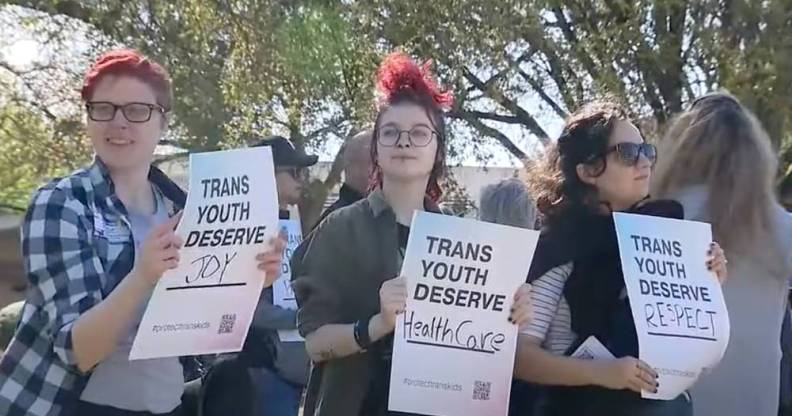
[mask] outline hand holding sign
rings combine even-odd
[[[381,292],[382,314],[396,321],[390,381],[389,410],[414,414],[469,416],[507,416],[517,338],[518,326],[531,321],[532,311],[529,285],[524,284],[539,232],[417,211],[412,222],[400,278],[385,283]]]
[[[725,253],[718,243],[712,241],[708,255],[707,268],[716,274],[720,284],[723,285],[728,278],[727,261]]]
[[[277,197],[271,148],[255,148],[191,154],[190,158],[189,191],[184,208],[183,219],[175,218],[155,231],[157,238],[146,244],[135,271],[156,284],[137,331],[129,359],[147,359],[163,357],[234,352],[242,349],[264,283],[271,284],[278,274],[283,243],[270,240],[277,235]],[[176,236],[184,239],[183,246]],[[178,221],[178,230],[172,230]]]
[[[656,393],[658,388],[657,373],[646,363],[636,358],[630,356],[612,360],[603,360],[595,361],[596,371],[598,382],[596,383],[611,390],[621,390],[628,389],[640,394],[642,390]]]
[[[713,244],[710,224],[622,213],[614,214],[625,283],[638,337],[640,359],[651,365],[659,377],[658,390],[642,389],[642,398],[669,400],[676,398],[696,382],[703,368],[711,368],[721,360],[728,344],[730,326],[728,314],[720,285],[727,276],[725,256],[719,246]]]
[[[385,281],[380,289],[380,314],[386,327],[384,329],[388,333],[392,332],[395,326],[396,316],[404,311],[406,307],[407,291],[407,279],[402,276]]]
[[[258,254],[256,258],[259,270],[265,272],[263,279],[265,288],[269,287],[280,277],[283,252],[286,245],[286,240],[281,234],[279,237],[270,239],[270,243],[271,249],[263,253]]]
[[[182,246],[183,242],[181,238],[175,234],[175,228],[181,217],[181,211],[171,218],[154,228],[141,246],[139,257],[134,266],[135,274],[144,280],[152,286],[156,285],[159,280],[166,271],[177,267],[179,262],[179,250]]]
[[[508,321],[516,324],[519,328],[530,324],[533,318],[533,306],[531,300],[531,292],[532,288],[531,285],[526,283],[520,286],[514,296],[514,304],[511,309],[511,314]]]

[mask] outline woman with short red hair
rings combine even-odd
[[[129,361],[129,351],[152,290],[165,271],[177,267],[182,240],[173,232],[186,199],[185,193],[161,171],[151,165],[155,147],[165,132],[172,101],[170,79],[164,68],[132,50],[116,50],[103,55],[87,72],[81,93],[87,114],[86,129],[96,155],[93,164],[66,177],[49,182],[36,193],[21,228],[24,264],[30,287],[17,332],[0,364],[0,413],[7,416],[116,415],[120,416],[174,414],[179,410],[184,382],[182,365],[177,357]],[[278,275],[282,246],[279,242],[273,251],[259,256],[262,277],[268,285]]]

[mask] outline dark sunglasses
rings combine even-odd
[[[301,167],[279,167],[275,168],[276,172],[283,172],[288,174],[294,179],[298,181],[305,180],[309,179],[309,172],[307,168]]]
[[[643,154],[653,167],[657,160],[657,147],[648,143],[639,143],[627,142],[617,144],[608,148],[604,154],[600,155],[604,157],[613,152],[617,154],[618,159],[624,166],[635,166],[638,162],[641,154]]]

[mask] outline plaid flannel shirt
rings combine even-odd
[[[29,284],[26,301],[16,333],[0,363],[0,415],[64,416],[73,414],[73,405],[79,398],[90,375],[78,369],[73,350],[72,329],[74,321],[82,314],[102,301],[119,281],[130,272],[134,262],[134,244],[125,208],[116,195],[107,169],[97,157],[91,166],[62,179],[56,179],[41,188],[33,199],[22,225],[22,247],[25,269]],[[159,170],[152,166],[148,180],[161,191],[171,214],[184,206],[186,194]]]

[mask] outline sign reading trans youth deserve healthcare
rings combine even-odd
[[[290,262],[294,252],[302,241],[302,236],[301,225],[299,220],[279,220],[280,232],[286,236],[287,240],[287,244],[283,256],[281,275],[277,281],[273,284],[273,304],[286,309],[296,310],[298,306],[296,300],[291,284],[291,280],[292,276]],[[291,329],[289,330],[278,330],[279,339],[283,342],[304,342],[297,329]]]
[[[389,402],[389,410],[429,415],[482,416],[506,416],[508,408],[518,328],[508,320],[516,291],[525,282],[538,238],[536,231],[417,211],[414,216],[401,274],[407,278],[408,295],[405,313],[399,315],[395,327]]]
[[[155,287],[139,327],[130,355],[130,359],[222,353],[241,350],[249,328],[263,285],[262,271],[258,270],[255,255],[269,250],[269,240],[277,235],[278,208],[271,149],[267,147],[194,154],[190,158],[190,185],[185,209],[176,233],[183,239],[179,267],[166,272]]]
[[[654,368],[659,375],[658,393],[641,392],[644,398],[670,400],[675,398],[693,385],[703,370],[714,367],[722,358],[729,340],[730,324],[722,290],[715,274],[706,268],[707,254],[712,239],[711,226],[704,223],[622,213],[614,214],[625,281],[639,342],[639,358]]]

